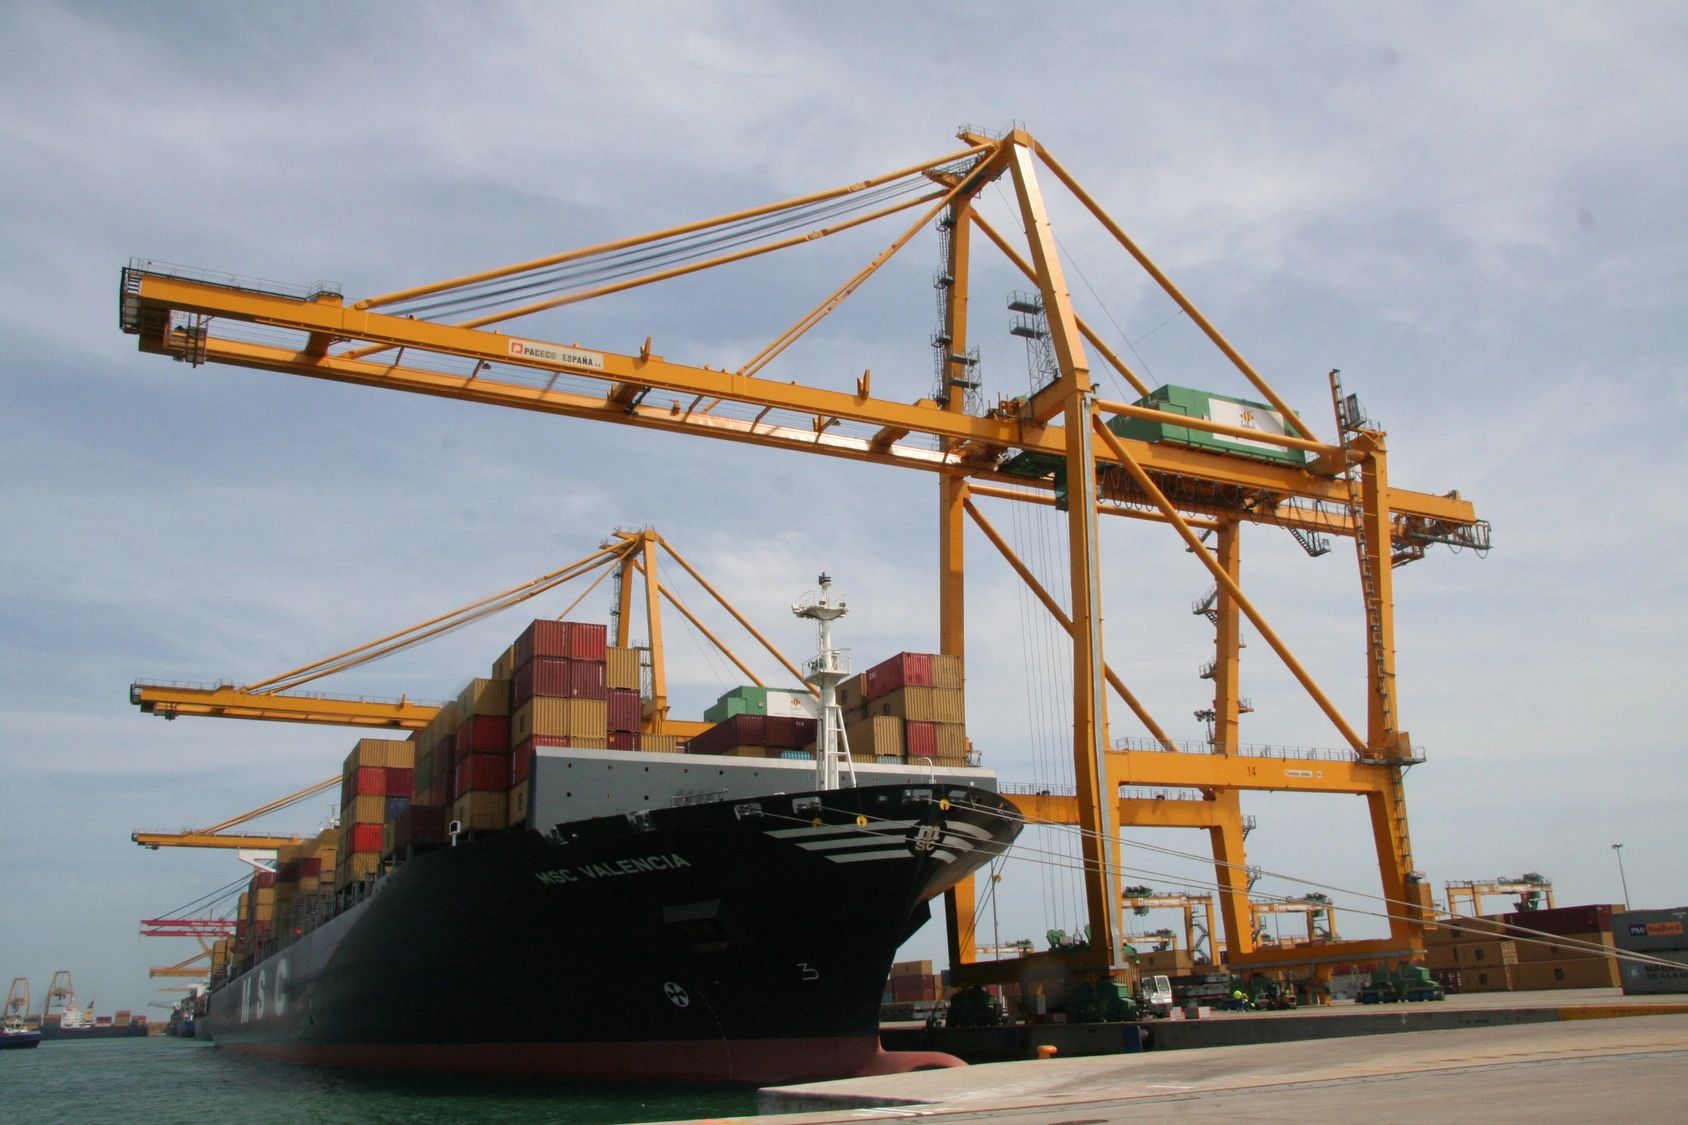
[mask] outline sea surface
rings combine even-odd
[[[287,1125],[291,1123],[555,1123],[599,1125],[752,1115],[757,1111],[754,1089],[650,1087],[584,1087],[545,1083],[471,1080],[441,1076],[365,1076],[245,1058],[202,1041],[158,1037],[65,1043],[48,1041],[33,1049],[0,1051],[0,1121],[25,1125],[52,1122],[122,1123],[126,1125]]]

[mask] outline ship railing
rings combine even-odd
[[[130,273],[197,282],[224,288],[301,300],[313,300],[323,295],[342,296],[343,288],[339,283],[321,280],[305,285],[248,277],[179,264],[141,258],[132,258],[127,266]]]
[[[1351,748],[1312,747],[1277,744],[1239,743],[1231,751],[1235,756],[1295,760],[1312,760],[1354,762],[1362,760],[1360,754]],[[1194,741],[1162,740],[1138,737],[1126,737],[1115,741],[1113,749],[1123,751],[1179,752],[1197,754],[1216,754],[1224,752],[1217,746],[1207,741]]]
[[[1199,801],[1205,799],[1198,789],[1170,787],[1147,787],[1120,785],[1117,796],[1121,799],[1144,800],[1180,800]],[[1076,796],[1076,786],[1069,784],[1049,783],[1000,782],[997,791],[1006,795],[1047,796]]]

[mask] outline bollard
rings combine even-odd
[[[1058,1047],[1054,1045],[1043,1044],[1036,1047],[1037,1058],[1041,1060],[1053,1058],[1058,1052]]]

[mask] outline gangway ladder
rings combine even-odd
[[[1350,435],[1368,424],[1356,395],[1343,396],[1339,369],[1331,369],[1329,376],[1336,417],[1338,443],[1342,453],[1342,478],[1347,491],[1349,516],[1353,530],[1364,601],[1369,653],[1376,672],[1377,692],[1385,731],[1392,734],[1397,730],[1393,706],[1393,692],[1389,680],[1388,658],[1383,635],[1383,608],[1373,570],[1368,532],[1364,517],[1360,473],[1350,457]]]

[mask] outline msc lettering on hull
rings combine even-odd
[[[286,983],[290,974],[288,958],[279,958],[274,966],[273,991],[269,967],[261,968],[255,973],[249,973],[241,983],[240,1020],[242,1024],[272,1016],[279,1017],[285,1015],[286,1005]]]
[[[615,860],[602,863],[585,864],[570,868],[559,868],[536,873],[535,877],[544,884],[560,885],[592,880],[661,871],[670,871],[693,866],[677,853]]]

